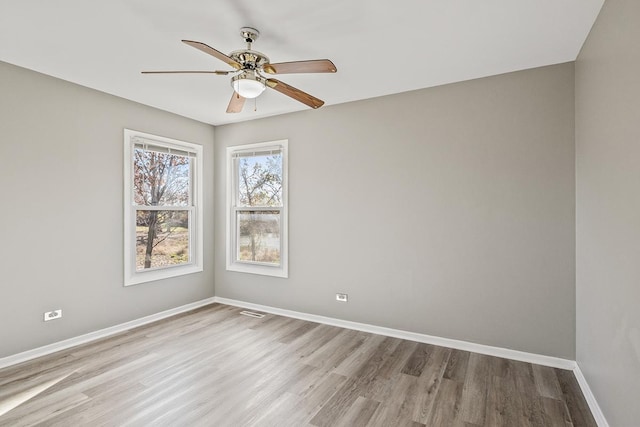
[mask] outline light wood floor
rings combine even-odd
[[[241,309],[213,303],[203,308],[25,363],[0,370],[0,413],[0,426],[306,426],[596,426],[572,372],[271,315],[256,319],[240,315]],[[6,412],[8,408],[24,400],[21,404]]]

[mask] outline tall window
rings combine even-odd
[[[125,129],[125,198],[124,202],[125,232],[125,285],[129,285],[202,271],[202,146]]]
[[[288,140],[237,146],[227,148],[228,166],[227,192],[228,196],[227,225],[227,270],[282,277],[288,277],[287,250],[287,155]]]

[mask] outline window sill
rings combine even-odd
[[[227,265],[226,271],[245,273],[267,276],[283,278],[288,278],[288,272],[283,266],[277,267],[268,266],[262,265],[253,264],[237,263]]]
[[[184,266],[179,266],[161,269],[137,272],[130,276],[125,278],[124,282],[124,286],[129,286],[175,277],[201,272],[203,271],[203,267],[198,265],[188,265]]]

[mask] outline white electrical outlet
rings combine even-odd
[[[348,300],[348,294],[344,293],[336,293],[336,300],[342,302],[347,302]]]
[[[52,311],[44,313],[44,322],[48,321],[58,319],[62,317],[62,309]]]

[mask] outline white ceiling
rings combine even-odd
[[[257,99],[257,112],[249,99],[240,115],[224,113],[232,92],[227,76],[203,75],[140,75],[141,70],[197,70],[230,69],[224,63],[180,42],[182,38],[201,41],[225,53],[246,47],[238,33],[241,26],[254,26],[262,35],[252,48],[268,55],[272,62],[327,58],[336,63],[338,74],[309,74],[276,76],[281,80],[324,100],[330,105],[574,60],[578,53],[602,5],[604,0],[325,0],[321,1],[293,0],[252,1],[248,0],[111,0],[98,2],[89,0],[0,0],[0,60],[214,125],[247,120],[309,108],[270,89]]]

